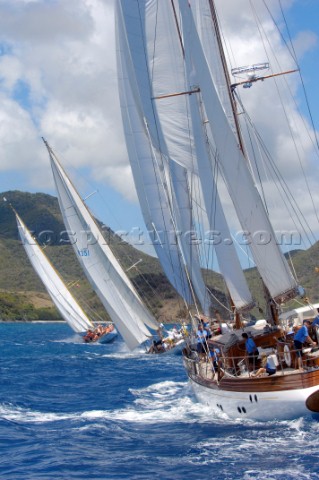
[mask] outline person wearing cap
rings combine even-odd
[[[316,342],[313,341],[309,335],[308,328],[311,324],[312,323],[308,320],[304,320],[303,322],[303,326],[295,333],[294,338],[294,346],[298,360],[298,367],[300,371],[303,371],[302,364],[302,353],[303,343],[307,342],[311,344],[312,345],[316,345]]]

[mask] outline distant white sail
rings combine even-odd
[[[88,318],[68,289],[61,278],[52,265],[40,247],[32,237],[29,231],[17,213],[16,218],[19,233],[23,246],[34,269],[43,283],[53,302],[63,318],[76,333],[83,333],[94,326]]]
[[[158,323],[146,308],[120,265],[104,239],[102,233],[85,205],[64,171],[51,148],[46,144],[50,156],[52,170],[64,223],[69,233],[74,249],[87,277],[128,347],[133,349],[153,336],[146,326],[158,330]]]

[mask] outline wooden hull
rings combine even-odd
[[[195,371],[194,364],[184,356],[184,364],[196,397],[201,403],[208,405],[218,414],[224,413],[231,418],[244,418],[265,421],[277,419],[284,420],[310,415],[319,415],[319,369],[307,372],[297,372],[286,375],[278,374],[274,376],[255,378],[240,378],[225,376],[218,382],[204,378]]]

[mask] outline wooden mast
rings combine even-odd
[[[238,115],[237,104],[233,93],[237,85],[231,84],[230,79],[228,68],[219,27],[216,8],[214,0],[208,0],[209,4],[217,42],[223,69],[226,81],[228,91],[228,95],[230,100],[239,146],[246,160],[247,160],[247,155],[245,151],[243,139],[240,126],[238,119]],[[266,292],[268,292],[267,298],[267,302],[273,325],[278,325],[279,321],[278,310],[273,300],[270,296],[268,290],[263,282],[264,287]],[[235,314],[235,324],[240,326],[241,322],[238,312],[237,311]]]

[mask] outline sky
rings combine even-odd
[[[145,230],[137,199],[124,141],[117,89],[114,31],[113,0],[0,0],[0,191],[17,190],[55,194],[48,155],[40,137],[45,138],[58,156],[84,198],[97,190],[88,202],[94,213],[114,230],[131,232],[140,229]],[[301,70],[315,126],[319,130],[319,103],[317,89],[319,82],[319,0],[281,0]],[[300,170],[293,168],[291,162],[291,143],[277,113],[277,103],[273,102],[270,83],[260,82],[248,91],[241,90],[242,99],[246,101],[249,112],[272,142],[274,153],[283,169],[289,174],[293,190],[311,223],[316,223],[313,208],[299,186]],[[217,0],[223,32],[228,39],[227,48],[231,67],[267,61],[262,50],[262,45],[248,12],[251,2],[247,0]],[[318,159],[312,152],[311,140],[302,132],[303,126],[296,121],[293,125],[304,148],[300,161],[309,177],[310,188],[314,195],[313,202],[319,203],[318,182],[319,178]],[[266,19],[262,26],[276,44],[276,64],[272,64],[272,72],[290,69],[293,63],[280,37]],[[296,105],[289,104],[288,116],[292,119],[297,104],[304,114],[304,122],[310,124],[309,115],[305,107],[298,75],[290,75],[288,83],[295,97]],[[278,0],[267,0],[267,5],[283,28]],[[286,219],[284,213],[274,205],[278,223]],[[263,0],[254,0],[257,16],[259,12],[258,6]],[[269,179],[269,193],[273,192]]]

